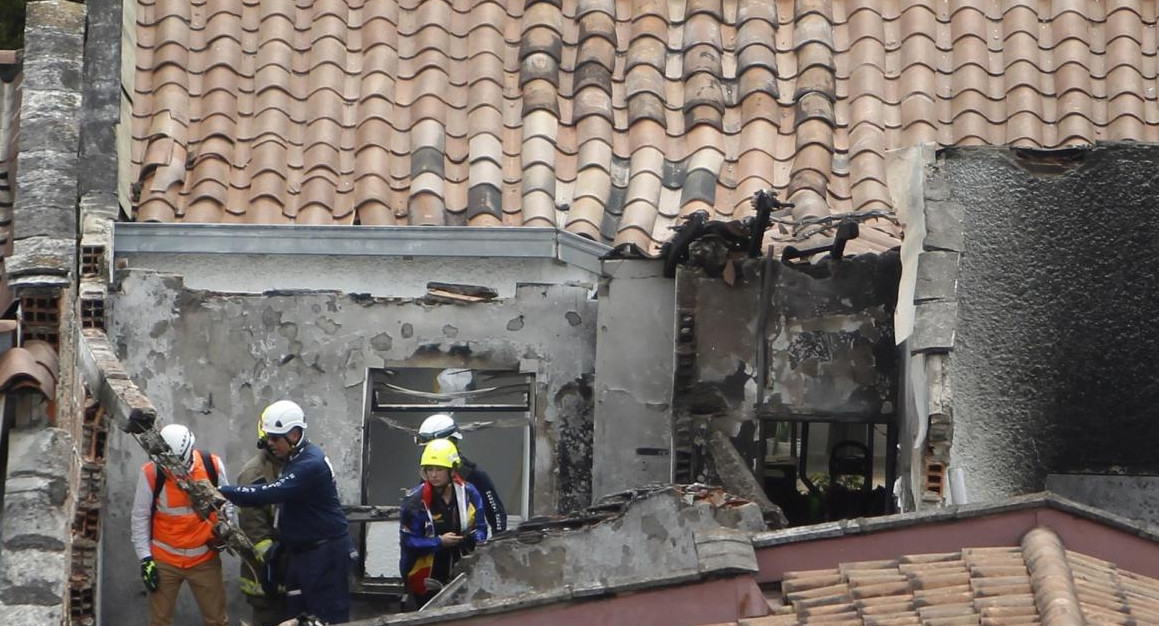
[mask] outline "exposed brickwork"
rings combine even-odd
[[[105,461],[107,449],[108,422],[106,412],[92,397],[87,397],[83,417],[80,452],[81,456],[77,494],[77,506],[72,527],[73,543],[69,601],[69,615],[73,625],[87,625],[96,623],[95,607],[98,596],[97,556],[100,537],[101,518],[105,483]]]

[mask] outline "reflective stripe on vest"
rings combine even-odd
[[[152,521],[152,556],[157,560],[182,569],[193,567],[211,559],[217,553],[206,546],[213,536],[213,525],[216,521],[216,514],[212,514],[208,521],[200,519],[192,506],[189,496],[178,487],[175,480],[165,480],[160,494],[155,495],[157,504]],[[194,453],[190,476],[193,481],[209,478],[199,453]],[[155,484],[157,466],[149,463],[146,467],[146,476],[150,481],[150,485]]]
[[[209,552],[208,546],[203,545],[199,547],[187,548],[177,548],[157,539],[153,539],[152,544],[156,547],[160,548],[172,554],[188,558],[193,558],[201,556]]]

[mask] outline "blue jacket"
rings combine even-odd
[[[332,470],[328,460],[320,448],[306,440],[288,459],[278,479],[272,483],[246,486],[222,486],[221,493],[232,502],[242,506],[279,505],[277,520],[280,541],[292,549],[304,548],[318,541],[340,538],[348,533],[348,524],[339,500]]]
[[[426,593],[424,581],[430,575],[435,553],[444,547],[436,532],[429,506],[433,495],[428,482],[423,483],[409,490],[400,507],[400,572],[406,581],[408,589],[418,597]],[[487,537],[487,522],[483,514],[483,501],[478,491],[456,475],[453,483],[460,512],[461,535],[467,540],[459,551],[470,551],[477,544],[483,543]]]
[[[461,455],[461,466],[459,472],[466,482],[474,486],[481,496],[484,503],[484,514],[488,523],[491,527],[493,535],[507,531],[507,515],[503,504],[499,497],[498,492],[488,474],[471,461]]]

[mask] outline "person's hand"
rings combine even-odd
[[[254,544],[254,554],[259,563],[264,563],[268,552],[273,545],[273,541],[270,539],[265,539]]]
[[[459,545],[463,540],[461,536],[452,532],[447,532],[439,537],[443,546],[452,547]]]
[[[144,557],[140,562],[142,580],[148,592],[156,592],[159,588],[159,571],[153,557]]]
[[[226,542],[220,537],[216,535],[210,537],[206,544],[210,549],[216,552],[221,552],[227,548]]]

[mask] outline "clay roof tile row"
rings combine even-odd
[[[1019,547],[967,548],[955,553],[911,555],[892,560],[845,563],[833,569],[785,573],[781,586],[781,605],[772,606],[772,615],[741,622],[762,626],[788,624],[846,624],[862,626],[909,624],[980,624],[987,625],[1099,623],[1159,623],[1159,581],[1119,569],[1114,564],[1066,550],[1058,535],[1048,528],[1038,527],[1025,534]]]
[[[900,0],[555,0],[327,0],[314,3],[138,0],[136,83],[133,87],[133,174],[142,193],[134,201],[136,220],[354,224],[498,224],[557,225],[582,235],[656,250],[676,216],[703,209],[719,219],[744,217],[753,191],[771,185],[797,202],[797,217],[893,207],[884,169],[887,151],[921,142],[949,145],[1006,144],[1044,149],[1105,140],[1159,141],[1158,69],[1155,4],[1139,0],[1030,2]],[[897,244],[896,227],[878,224],[871,249]]]

